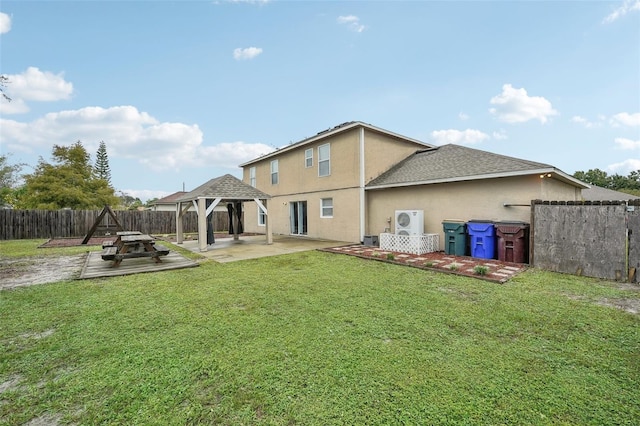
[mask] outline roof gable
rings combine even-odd
[[[281,154],[296,149],[309,144],[327,139],[333,136],[359,127],[412,143],[416,144],[416,149],[432,148],[433,145],[386,130],[358,121],[352,121],[341,124],[329,129],[321,131],[313,136],[300,141],[278,149],[272,152],[239,165],[241,168],[252,164]]]
[[[217,198],[239,200],[270,199],[271,196],[247,184],[230,174],[226,174],[220,177],[212,179],[177,199],[176,202],[182,202],[194,200],[200,198]]]
[[[560,175],[564,181],[580,187],[586,187],[581,182],[550,165],[502,155],[452,144],[448,144],[415,153],[399,163],[386,172],[368,183],[366,187],[399,186],[489,178],[502,177],[552,172]]]
[[[149,204],[155,205],[160,204],[175,204],[177,199],[178,199],[186,193],[185,191],[179,191],[164,197],[156,200]]]

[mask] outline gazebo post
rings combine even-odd
[[[207,225],[206,202],[206,198],[202,197],[198,199],[198,236],[199,248],[201,252],[207,252]]]
[[[183,220],[182,203],[178,201],[177,205],[176,214],[176,243],[178,244],[182,244],[183,242]]]
[[[267,210],[267,214],[265,216],[265,221],[266,241],[267,245],[269,245],[273,244],[273,239],[272,232],[269,215],[268,213],[269,205],[268,207],[269,200],[265,199],[264,202],[265,209]]]

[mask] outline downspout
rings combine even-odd
[[[360,218],[359,222],[360,226],[360,242],[364,242],[365,226],[365,216],[366,218],[365,209],[365,152],[364,129],[363,127],[360,128],[359,143],[360,157],[359,196],[359,202]]]

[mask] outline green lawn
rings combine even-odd
[[[640,298],[640,291],[610,282],[532,270],[523,273],[505,285],[341,255],[316,251],[224,264],[206,261],[198,268],[86,281],[68,281],[0,292],[0,424],[21,425],[35,418],[52,419],[60,424],[299,424],[303,425],[364,424],[582,424],[605,425],[638,424],[640,417],[640,317],[599,302]],[[34,242],[0,242],[0,257],[20,251],[21,255],[42,254]],[[76,249],[54,249],[53,253],[72,252]]]

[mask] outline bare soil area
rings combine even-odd
[[[0,290],[9,290],[14,288],[80,278],[79,277],[87,255],[86,253],[72,256],[44,256],[24,258],[13,258],[9,259],[0,257]]]

